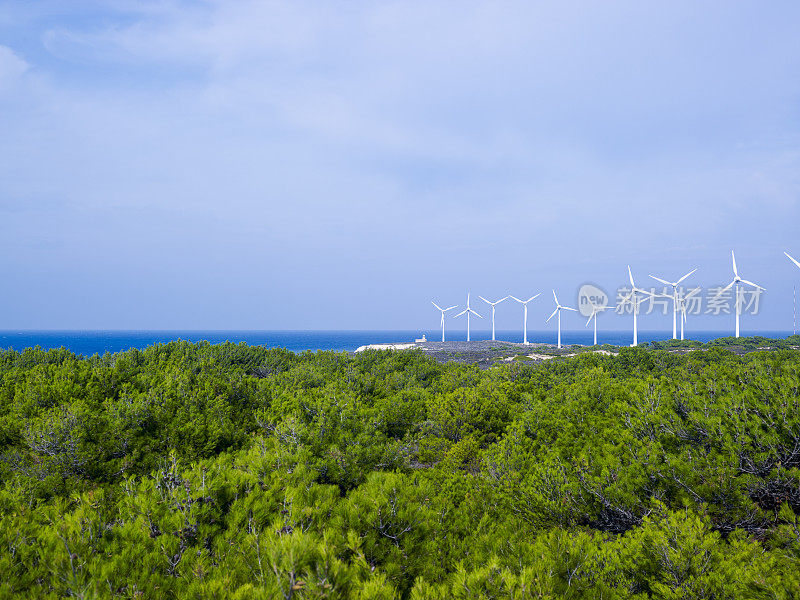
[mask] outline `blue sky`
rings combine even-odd
[[[800,259],[800,44],[800,4],[793,2],[345,2],[252,2],[0,1],[0,329],[93,328],[197,329],[436,328],[439,319],[429,300],[462,304],[467,291],[488,296],[546,294],[530,310],[530,329],[545,328],[552,287],[573,303],[579,285],[590,280],[610,290],[625,282],[628,263],[642,284],[649,272],[670,279],[698,266],[693,283],[711,286],[730,281],[730,249],[735,248],[742,275],[767,287],[760,315],[743,319],[744,329],[791,329],[793,284],[800,286],[800,271],[783,257],[785,249]],[[500,305],[498,328],[518,327],[520,307]],[[695,317],[693,328],[729,328],[730,318]],[[672,327],[669,319],[653,314],[642,319],[645,329]],[[630,318],[608,316],[606,327],[626,329]],[[584,321],[565,317],[564,328],[581,328]]]

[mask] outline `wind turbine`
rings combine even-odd
[[[662,283],[665,285],[673,287],[673,333],[672,338],[677,340],[677,323],[678,301],[678,297],[677,286],[684,280],[697,271],[697,269],[693,269],[675,282],[670,282],[655,276],[649,275],[653,279]]]
[[[631,291],[624,301],[630,301],[632,305],[633,319],[633,340],[632,347],[638,346],[638,335],[637,318],[640,301],[636,293],[641,293],[653,297],[657,295],[637,287],[636,288],[630,267],[628,265],[629,278],[631,286]]]
[[[523,320],[523,344],[526,345],[528,344],[527,333],[527,327],[528,303],[538,297],[541,293],[537,293],[537,294],[524,301],[514,296],[508,296],[523,305],[523,311],[524,315]]]
[[[556,305],[556,307],[554,311],[546,321],[547,322],[553,318],[558,313],[558,341],[557,346],[560,350],[561,346],[561,310],[568,310],[578,312],[577,309],[560,305],[556,294],[553,289],[553,294]]]
[[[588,327],[589,323],[594,319],[594,345],[597,346],[597,314],[602,311],[611,307],[607,305],[603,306],[599,306],[592,303],[592,310],[591,314],[588,319],[585,326]]]
[[[441,311],[441,318],[442,338],[442,342],[446,341],[445,340],[445,313],[448,311],[453,309],[457,307],[457,305],[452,306],[444,309],[439,306],[435,302],[431,301],[435,308]]]
[[[740,301],[740,290],[741,284],[746,284],[761,290],[766,291],[763,287],[750,281],[744,279],[739,276],[737,266],[736,264],[734,250],[731,251],[734,277],[731,283],[717,293],[715,298],[720,296],[723,293],[735,285],[735,336],[736,338],[740,337],[740,314],[741,310]]]
[[[500,303],[509,298],[509,295],[497,301],[493,302],[487,300],[481,296],[478,297],[491,306],[492,322],[492,341],[495,341],[495,309],[496,305]]]
[[[470,295],[468,292],[468,298],[466,308],[465,310],[455,315],[454,319],[466,314],[467,320],[467,339],[466,341],[470,342],[470,313],[480,318],[484,318],[470,307]]]
[[[681,314],[681,328],[680,339],[684,341],[684,326],[686,319],[687,300],[699,292],[702,288],[697,287],[684,296],[678,299],[679,307]]]

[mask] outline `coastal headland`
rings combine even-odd
[[[483,368],[498,364],[505,364],[516,361],[538,363],[556,359],[567,359],[585,353],[594,353],[615,356],[625,347],[607,344],[595,346],[573,345],[558,347],[554,344],[540,343],[532,343],[526,344],[502,341],[480,340],[482,341],[452,341],[438,342],[432,341],[399,343],[372,344],[359,347],[355,352],[396,350],[397,351],[420,351],[439,362],[458,362],[478,365]],[[800,337],[795,336],[782,340],[754,336],[746,338],[719,338],[706,343],[686,340],[671,340],[641,344],[641,348],[662,349],[675,354],[684,354],[694,351],[706,351],[711,348],[723,348],[740,355],[755,351],[800,350]]]

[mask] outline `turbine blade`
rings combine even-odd
[[[460,317],[468,312],[468,309],[465,309],[465,310],[455,315],[454,314],[454,318]]]
[[[556,314],[559,310],[559,307],[556,307],[556,308],[550,316],[546,320],[546,322],[549,322]]]
[[[635,289],[635,285],[631,270],[630,266],[628,265],[629,278],[631,286]]]
[[[585,327],[588,327],[589,323],[591,322],[592,318],[596,316],[596,314],[594,311],[589,317],[585,325]]]
[[[554,299],[557,306],[559,305],[559,302],[555,291],[553,290],[552,289]]]
[[[431,301],[431,302],[436,308],[437,309],[441,311],[443,309],[440,306],[435,303],[436,302]]]
[[[483,318],[480,314],[475,311],[471,309],[469,309],[469,312],[474,315],[480,318]]]
[[[518,302],[523,303],[523,301],[513,295],[509,296],[509,297]]]
[[[578,310],[574,308],[568,307],[561,307],[562,309],[571,311],[578,312]]]
[[[733,271],[735,276],[738,276],[738,272],[736,263],[734,251],[733,250],[731,251],[732,259]]]
[[[725,291],[729,290],[736,282],[735,280],[720,290],[718,292],[713,298],[717,298],[722,295]]]
[[[786,255],[799,269],[800,267],[800,262],[799,262],[786,252],[783,253]]]
[[[763,287],[750,281],[741,278],[741,282],[757,288],[762,290],[763,291],[767,291]]]
[[[672,285],[672,283],[658,277],[651,275],[649,275],[649,277],[653,278],[653,279],[662,283],[666,285]]]
[[[446,312],[453,309],[457,308],[458,305],[454,305],[452,306],[447,308],[442,311],[442,312]]]
[[[487,300],[483,297],[479,295],[478,297],[482,300],[488,304],[492,304],[491,302]]]
[[[675,284],[675,285],[679,284],[691,275],[697,271],[696,267],[695,269],[694,269],[686,274],[678,280]]]
[[[526,302],[527,303],[537,298],[540,294],[541,293],[537,293],[537,294],[529,298]]]

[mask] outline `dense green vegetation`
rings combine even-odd
[[[243,345],[174,343],[84,359],[64,350],[0,352],[0,598],[358,598],[362,599],[529,598],[795,598],[800,593],[800,355],[795,338],[774,349],[739,356],[714,345],[681,356],[658,348],[622,349],[618,357],[589,354],[539,365],[515,362],[485,370],[462,364],[438,364],[416,352],[366,352],[356,357],[328,352],[300,354]]]

